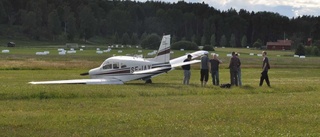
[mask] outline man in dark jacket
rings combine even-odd
[[[229,66],[230,72],[230,77],[231,85],[235,85],[238,86],[238,76],[237,78],[239,66],[241,65],[240,59],[235,55],[235,52],[232,52],[232,57],[231,57]]]
[[[201,58],[200,73],[200,77],[201,85],[202,87],[206,86],[207,82],[208,82],[208,78],[209,74],[210,64],[208,56],[208,53],[205,53]]]
[[[184,75],[183,84],[188,85],[189,84],[190,76],[191,78],[190,64],[186,65],[182,66],[182,67],[184,71]],[[192,56],[190,54],[189,56],[188,54],[187,59],[184,60],[184,62],[187,62],[191,60]]]

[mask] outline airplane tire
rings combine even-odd
[[[149,79],[144,82],[147,84],[151,84],[153,82],[151,81],[153,80]]]

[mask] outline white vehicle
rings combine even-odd
[[[99,67],[92,69],[87,73],[80,74],[82,75],[89,75],[91,79],[82,79],[66,80],[50,81],[28,82],[31,84],[123,84],[126,82],[134,80],[143,80],[147,83],[152,83],[151,78],[156,76],[167,72],[171,70],[175,67],[178,67],[183,65],[192,64],[200,62],[200,60],[194,60],[187,62],[183,62],[186,58],[187,55],[174,59],[170,60],[170,35],[165,35],[163,37],[158,51],[156,57],[148,59],[138,57],[128,56],[117,56],[111,57],[105,60]],[[198,51],[190,54],[195,58],[201,56],[208,51]]]

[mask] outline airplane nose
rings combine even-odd
[[[100,72],[100,68],[99,67],[97,68],[91,69],[88,73],[89,75],[93,75],[99,73]]]
[[[90,70],[89,71],[89,72],[82,73],[79,75],[84,76],[94,74],[98,72],[99,68],[95,68]]]

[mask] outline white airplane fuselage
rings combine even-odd
[[[159,74],[164,73],[170,70],[171,70],[171,65],[168,63],[161,63],[148,60],[143,58],[128,56],[118,56],[114,57],[111,57],[107,59],[98,67],[90,70],[89,73],[90,78],[95,79],[116,79],[125,82],[133,80],[138,80],[140,79],[145,80],[149,79],[153,76]],[[158,71],[153,71],[149,73],[134,74],[135,72],[144,71],[145,71],[157,68],[158,67],[167,67],[167,69],[163,69]]]

